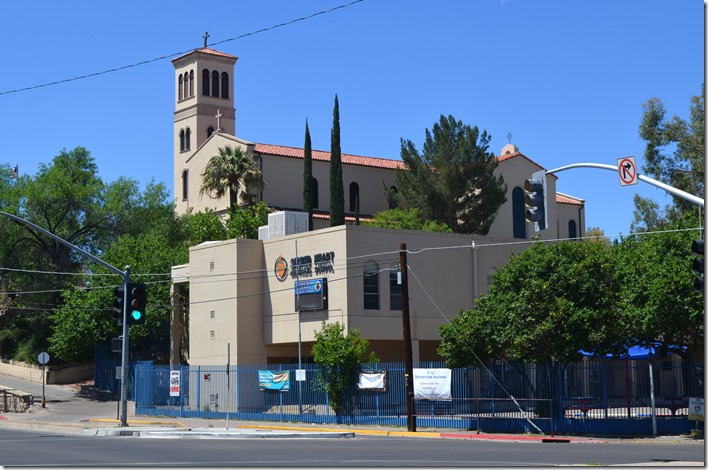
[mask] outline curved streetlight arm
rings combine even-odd
[[[702,207],[704,207],[704,199],[700,198],[696,196],[666,184],[643,175],[637,174],[637,178],[642,181],[664,190],[669,193],[689,201]],[[589,163],[577,163],[546,171],[546,174],[551,174],[574,168],[596,168],[608,170],[616,172],[618,170],[617,166],[607,164]]]
[[[123,271],[109,264],[97,257],[74,245],[52,233],[26,220],[14,215],[0,211],[0,215],[5,216],[11,219],[31,227],[36,230],[73,249],[81,253],[96,262],[102,265],[115,273],[125,277],[126,273]]]

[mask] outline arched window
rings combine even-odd
[[[221,97],[224,98],[228,99],[229,97],[229,78],[228,73],[224,72],[221,75]]]
[[[180,150],[182,153],[185,149],[185,132],[182,128],[179,133],[180,146]]]
[[[359,197],[359,186],[356,182],[352,182],[349,187],[349,211],[353,213],[356,209],[356,204]]]
[[[182,173],[182,200],[185,201],[188,199],[188,171],[186,168]]]
[[[192,70],[190,70],[189,75],[189,97],[194,96],[194,71]]]
[[[572,239],[577,239],[577,232],[576,223],[573,219],[568,222],[568,226],[569,238]]]
[[[180,73],[178,81],[178,100],[182,100],[183,98],[183,77]]]
[[[190,150],[191,146],[191,129],[189,128],[186,129],[185,140],[185,150]]]
[[[210,126],[207,130],[207,138],[209,138],[214,132],[214,128]]]
[[[212,96],[217,97],[221,96],[220,95],[219,90],[219,74],[217,71],[213,71],[212,74]]]
[[[377,264],[372,261],[368,261],[364,267],[363,287],[364,293],[364,310],[380,310],[379,280],[379,269]]]
[[[311,204],[313,208],[318,208],[319,204],[318,187],[318,183],[317,179],[313,177],[312,179],[311,198],[312,196]]]
[[[203,69],[202,74],[202,94],[205,96],[210,96],[210,73],[208,69]]]
[[[187,72],[185,72],[184,75],[184,89],[183,96],[185,99],[189,97],[188,90],[189,92],[189,83],[188,85],[189,80],[189,76]]]
[[[515,238],[526,239],[526,230],[525,207],[525,194],[523,188],[516,186],[512,192],[512,208],[513,230],[513,237]]]
[[[389,210],[396,208],[397,202],[397,200],[396,202],[398,192],[397,187],[392,185],[389,189],[388,196],[387,194],[388,204]]]

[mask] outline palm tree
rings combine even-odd
[[[256,164],[250,153],[244,151],[239,147],[232,147],[227,145],[223,148],[219,148],[219,154],[211,157],[202,174],[202,184],[200,190],[200,195],[206,192],[213,198],[220,198],[228,192],[230,208],[235,209],[237,202],[237,196],[242,187],[244,188],[241,194],[242,202],[252,203],[248,190],[252,188],[261,189],[265,186],[260,169]]]

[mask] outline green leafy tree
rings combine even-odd
[[[612,247],[617,261],[618,282],[621,289],[621,299],[618,305],[628,328],[627,338],[631,345],[648,346],[657,344],[687,358],[704,343],[704,315],[702,295],[694,290],[693,281],[696,275],[692,269],[691,241],[696,232],[686,231],[626,237]],[[681,346],[688,347],[685,355]]]
[[[448,226],[456,233],[487,235],[500,207],[505,201],[506,186],[501,176],[495,176],[494,171],[498,164],[494,154],[488,151],[490,137],[484,130],[481,134],[477,127],[466,125],[450,116],[441,115],[440,121],[433,126],[432,132],[427,129],[422,153],[418,151],[412,141],[401,139],[401,156],[406,168],[396,172],[396,182],[407,207],[420,208],[424,219],[435,220]]]
[[[433,220],[423,220],[422,215],[420,210],[416,208],[406,209],[395,209],[378,212],[369,220],[364,222],[364,226],[410,230],[418,230],[436,232],[452,232],[451,228],[444,224]]]
[[[344,209],[345,205],[344,198],[343,173],[341,156],[340,133],[338,96],[335,95],[334,109],[333,114],[333,125],[331,133],[330,173],[330,226],[337,226],[345,224],[345,216]]]
[[[237,207],[229,211],[229,218],[226,224],[228,238],[241,238],[258,239],[258,230],[260,226],[268,225],[268,214],[273,211],[263,201],[247,207]]]
[[[308,213],[308,230],[313,230],[313,211],[314,189],[312,167],[312,154],[311,141],[308,123],[306,119],[305,139],[304,144],[304,160],[303,183],[303,211]]]
[[[338,322],[327,324],[323,321],[320,331],[315,331],[315,337],[316,341],[312,348],[313,359],[320,367],[321,371],[320,384],[327,391],[329,404],[340,422],[342,417],[352,411],[351,395],[354,390],[357,379],[357,374],[361,363],[379,362],[373,352],[369,352],[369,341],[361,337],[358,329],[351,329],[348,334],[344,335],[344,326]]]
[[[186,231],[189,246],[194,246],[207,241],[213,241],[224,240],[228,238],[228,231],[221,217],[216,214],[213,210],[207,208],[203,212],[199,212],[191,214],[185,214],[180,217],[180,221],[184,230]]]
[[[699,197],[704,197],[705,193],[704,183],[705,167],[705,89],[702,85],[700,96],[694,96],[691,100],[689,121],[676,116],[668,120],[663,102],[656,98],[649,99],[643,106],[643,112],[639,130],[640,137],[646,142],[643,171],[648,176]],[[632,231],[648,231],[661,229],[676,223],[687,213],[694,218],[697,214],[696,205],[679,197],[673,196],[673,205],[667,205],[662,212],[657,203],[635,195],[635,216],[632,226]]]
[[[461,311],[449,324],[440,326],[442,341],[438,352],[453,367],[477,364],[477,358],[483,362],[496,358],[504,358],[535,363],[546,363],[551,360],[563,363],[572,363],[581,358],[580,350],[602,354],[626,351],[625,330],[621,313],[618,308],[619,288],[616,281],[615,264],[609,249],[604,244],[566,241],[546,246],[540,242],[516,255],[494,275],[488,294],[478,298],[475,310]]]
[[[202,184],[200,190],[200,194],[208,193],[215,198],[220,198],[228,193],[230,208],[235,208],[238,203],[238,195],[241,191],[241,198],[244,203],[252,203],[249,191],[263,188],[265,184],[262,177],[262,172],[255,162],[251,154],[243,151],[240,147],[232,147],[228,145],[218,149],[218,155],[211,157],[202,174]]]

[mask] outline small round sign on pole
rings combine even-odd
[[[38,356],[38,361],[42,366],[42,403],[41,401],[42,408],[46,408],[45,387],[46,378],[45,371],[45,365],[49,362],[50,358],[49,354],[46,352],[41,352]]]

